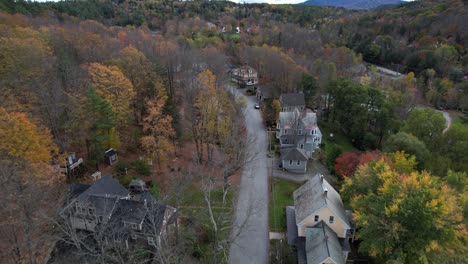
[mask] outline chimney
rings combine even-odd
[[[320,182],[323,183],[323,175],[320,175]]]
[[[324,188],[323,192],[324,196],[327,196],[328,190],[327,188]]]

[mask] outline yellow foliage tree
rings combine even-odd
[[[25,114],[16,112],[8,113],[5,109],[0,107],[0,153],[3,152],[14,158],[35,163],[48,163],[52,158],[52,154],[58,152],[57,146],[53,143],[51,135],[48,129],[37,126],[28,119]]]
[[[97,94],[111,103],[113,110],[117,115],[117,120],[120,125],[128,124],[131,117],[132,110],[131,109],[131,105],[136,94],[133,84],[130,81],[121,71],[117,66],[108,66],[97,63],[92,63],[85,66],[88,72],[92,84],[95,88]]]
[[[194,106],[196,114],[196,119],[193,125],[193,132],[199,158],[200,162],[203,158],[204,146],[205,145],[207,154],[207,158],[210,162],[213,156],[214,146],[217,144],[223,144],[228,138],[232,129],[232,116],[233,108],[229,101],[226,90],[216,89],[216,76],[209,70],[205,70],[198,74],[196,81],[196,88],[199,90],[195,100]]]

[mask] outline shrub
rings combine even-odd
[[[133,162],[132,161],[132,166],[139,175],[143,176],[147,176],[151,175],[151,168],[147,165],[146,164],[143,160],[137,160]]]
[[[126,169],[130,168],[129,164],[121,161],[117,163],[114,168],[114,172],[116,175],[117,176],[125,175],[126,173]]]

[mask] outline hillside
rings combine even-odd
[[[339,7],[343,7],[349,9],[370,9],[385,5],[397,5],[403,3],[402,1],[398,0],[309,0],[301,4],[306,5],[329,6]]]

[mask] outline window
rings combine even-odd
[[[288,129],[285,129],[285,134],[288,134]]]
[[[317,222],[319,221],[319,215],[315,215],[314,217],[314,221]]]
[[[300,166],[301,165],[301,161],[298,160],[297,162],[297,166]]]
[[[304,145],[302,144],[300,144],[300,149],[304,149]]]
[[[302,129],[298,129],[298,135],[302,135]]]
[[[155,246],[155,242],[153,238],[154,237],[148,237],[147,240],[148,240],[148,244],[151,245]]]
[[[98,220],[101,224],[102,222],[103,224],[104,220],[103,216],[98,216]]]
[[[138,225],[134,223],[130,224],[132,225],[132,229],[138,229]]]
[[[293,163],[293,161],[291,159],[289,162],[289,165],[292,165]]]
[[[280,129],[280,123],[277,123],[277,129]]]
[[[334,221],[334,216],[330,216],[329,218],[329,222],[331,225]]]

